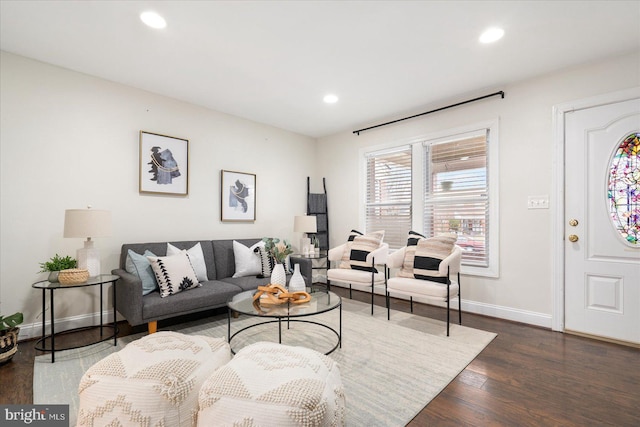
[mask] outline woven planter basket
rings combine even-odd
[[[0,365],[10,360],[17,351],[17,347],[18,339],[19,328],[16,327],[0,332]]]
[[[61,284],[65,285],[78,284],[86,282],[89,277],[89,272],[85,269],[67,269],[65,270],[61,270],[58,276],[58,280]]]

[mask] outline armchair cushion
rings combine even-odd
[[[422,280],[400,277],[395,277],[388,280],[388,291],[397,294],[399,293],[419,297],[440,298],[445,299],[447,296],[447,286],[432,280]],[[449,287],[449,296],[454,297],[458,295],[459,285],[455,282],[452,283]]]
[[[422,237],[415,239],[416,244],[408,245],[405,250],[405,253],[402,270],[397,275],[401,277],[413,278],[436,281],[440,281],[445,284],[448,277],[441,277],[439,269],[441,261],[448,257],[452,253],[457,237],[453,234],[447,234],[428,238]],[[411,235],[409,241],[412,242]]]

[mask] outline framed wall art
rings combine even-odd
[[[140,131],[139,189],[140,193],[155,193],[173,195],[187,195],[189,183],[189,141],[185,139],[172,137],[148,132]]]
[[[221,170],[221,221],[250,222],[256,220],[256,175],[247,173]]]

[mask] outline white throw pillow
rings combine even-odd
[[[185,249],[178,254],[164,257],[148,257],[157,280],[160,290],[160,296],[164,297],[178,293],[182,291],[201,286],[197,278]]]
[[[190,260],[199,282],[203,282],[208,281],[207,271],[204,256],[200,242],[195,245],[187,250],[187,254]],[[167,256],[175,255],[183,251],[169,243],[167,243]]]
[[[262,268],[260,256],[254,250],[258,247],[263,247],[265,243],[261,241],[250,247],[250,248],[234,240],[233,242],[233,246],[235,262],[235,272],[232,277],[235,278],[249,276],[256,276],[262,274]]]

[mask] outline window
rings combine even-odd
[[[361,173],[365,178],[360,194],[364,194],[365,203],[362,219],[366,232],[385,230],[385,241],[392,250],[406,245],[407,231],[414,230],[428,236],[449,232],[457,233],[457,244],[463,248],[462,273],[475,276],[498,277],[499,272],[498,157],[498,121],[489,121],[464,127],[361,150]]]
[[[463,248],[462,264],[465,265],[485,268],[489,266],[489,192],[487,175],[488,139],[487,129],[451,139],[426,142],[424,146],[424,193],[423,230],[428,236],[444,233],[454,233],[458,235],[457,245]]]
[[[375,152],[366,154],[366,182],[365,225],[367,232],[382,230],[386,231],[384,240],[392,248],[400,248],[406,244],[406,236],[411,227],[412,189],[412,149],[410,145],[390,151]]]
[[[635,132],[628,135],[620,144],[615,151],[609,170],[607,194],[608,198],[610,218],[614,227],[624,241],[631,246],[640,245],[640,181],[638,177],[640,166],[640,133]]]

